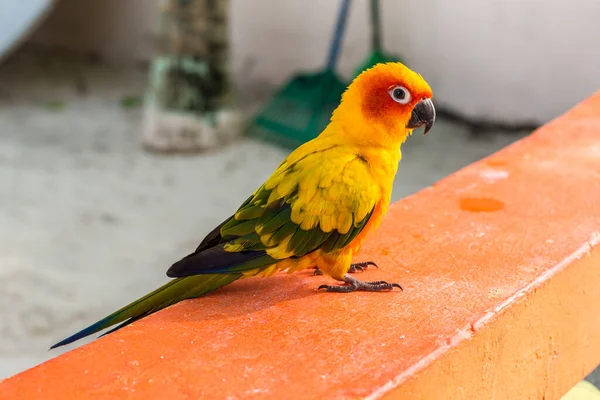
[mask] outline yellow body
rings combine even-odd
[[[281,270],[296,271],[317,266],[326,274],[340,281],[348,271],[354,254],[359,251],[367,235],[378,227],[389,206],[394,178],[401,158],[401,145],[413,130],[406,128],[412,109],[410,104],[403,106],[386,99],[388,87],[399,83],[410,89],[415,102],[423,98],[431,98],[431,90],[423,78],[397,62],[374,68],[360,75],[346,91],[327,128],[315,139],[302,145],[289,155],[261,188],[270,189],[269,203],[283,198],[296,188],[299,197],[292,203],[291,220],[305,230],[318,226],[326,233],[336,229],[341,233],[346,233],[354,220],[359,222],[373,209],[371,217],[361,232],[346,247],[330,252],[317,250],[299,258],[288,258],[295,254],[289,249],[285,240],[276,247],[266,250],[268,254],[281,261],[265,269],[257,269],[244,272],[244,276],[269,275]],[[370,103],[365,101],[365,95],[382,101]],[[262,242],[267,244],[270,237],[261,235]],[[260,225],[256,230],[260,235]]]
[[[281,270],[292,272],[317,266],[325,273],[340,281],[350,267],[353,254],[359,250],[368,233],[377,228],[389,205],[394,178],[401,155],[398,149],[383,152],[383,149],[363,149],[335,143],[341,135],[322,136],[302,146],[281,165],[278,170],[285,170],[287,164],[300,161],[306,173],[296,177],[276,173],[267,181],[266,186],[277,187],[277,195],[285,195],[286,185],[290,186],[290,179],[299,179],[299,201],[292,209],[292,220],[308,230],[318,224],[323,231],[327,232],[336,229],[342,233],[347,232],[352,222],[351,211],[354,203],[359,220],[363,218],[374,208],[374,212],[366,226],[356,238],[345,248],[328,253],[318,250],[297,259],[287,258],[291,255],[284,244],[268,251],[272,257],[283,260],[261,272],[260,275],[267,276]],[[255,276],[258,270],[245,272],[245,276]],[[367,160],[368,166],[360,160]],[[329,129],[336,129],[330,125]]]

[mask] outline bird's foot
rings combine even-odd
[[[325,289],[329,292],[339,292],[346,293],[356,291],[371,291],[375,292],[382,291],[389,291],[396,287],[403,291],[403,289],[398,283],[389,283],[385,281],[377,281],[369,282],[361,281],[347,274],[342,278],[346,285],[322,285],[317,289]]]
[[[378,268],[378,266],[375,262],[369,261],[365,261],[367,262],[363,262],[355,263],[351,264],[348,272],[351,273],[355,273],[358,271],[364,272],[369,266],[373,266],[377,268]]]
[[[351,273],[355,273],[359,271],[364,272],[369,266],[373,266],[377,268],[378,268],[378,266],[375,262],[369,261],[365,261],[367,262],[363,262],[355,263],[351,264],[349,269],[348,272]],[[313,275],[323,275],[322,271],[318,267],[314,267],[314,271]]]

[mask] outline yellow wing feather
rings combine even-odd
[[[340,234],[346,234],[354,227],[359,227],[381,198],[381,190],[379,184],[373,178],[369,165],[356,151],[340,146],[312,152],[301,157],[291,157],[283,163],[264,185],[266,189],[271,190],[266,207],[278,201],[284,200],[291,208],[291,221],[305,231],[318,228],[327,234],[335,230]],[[280,259],[296,255],[297,250],[289,247],[292,233],[275,243],[273,234],[261,236],[262,242],[271,247],[267,251],[270,256]]]

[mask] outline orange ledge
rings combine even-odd
[[[183,399],[266,398],[515,399],[558,399],[600,362],[600,112],[600,92],[565,115],[547,125],[529,137],[392,206],[380,231],[368,242],[358,260],[376,260],[382,269],[365,272],[364,277],[402,282],[405,292],[333,294],[313,290],[327,279],[304,273],[241,281],[206,297],[177,304],[119,331],[1,382],[0,399]]]

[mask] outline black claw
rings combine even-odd
[[[364,272],[365,270],[361,265],[357,264],[352,264],[349,269],[348,272],[351,273],[355,273],[358,271]]]
[[[378,268],[378,266],[375,262],[369,261],[365,261],[367,262],[363,262],[355,263],[351,264],[348,272],[350,273],[354,273],[358,271],[359,270],[363,273],[369,266],[373,266],[377,268]]]
[[[403,290],[402,286],[396,283],[392,283],[392,287],[395,287],[399,288],[402,292]]]
[[[323,275],[322,271],[317,267],[316,266],[313,274],[313,276],[319,275]]]

